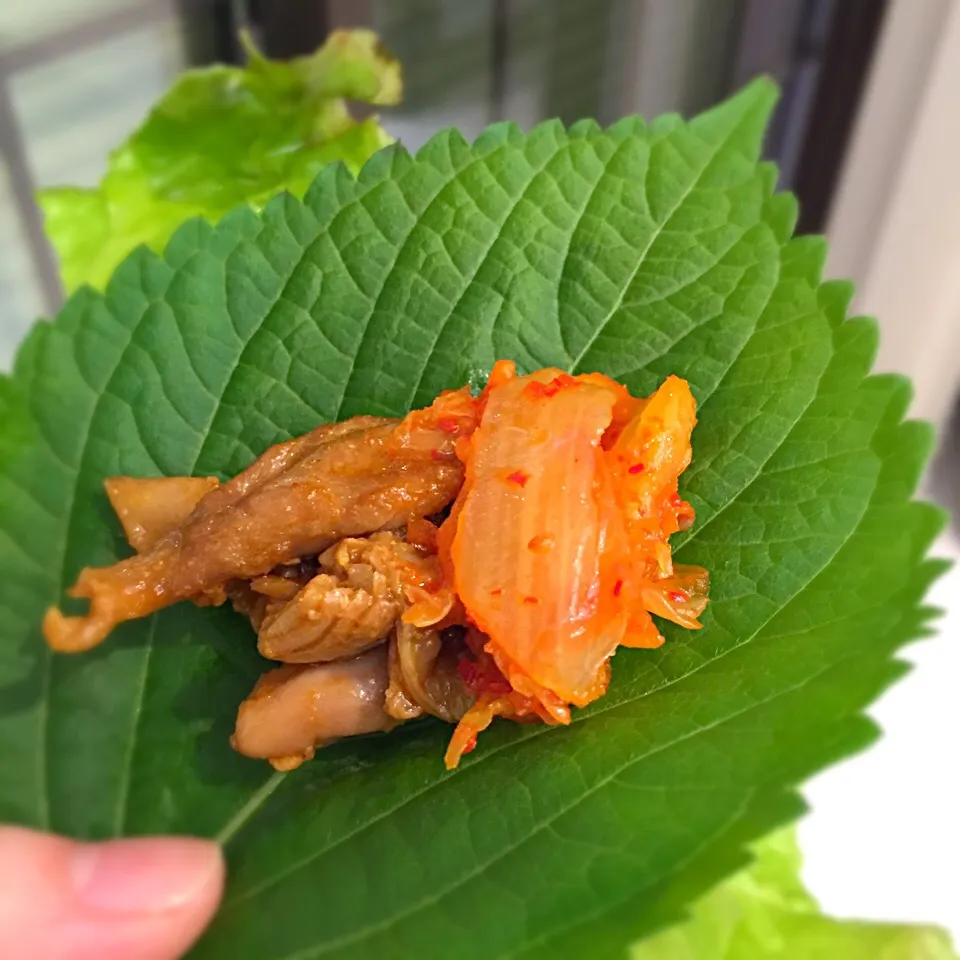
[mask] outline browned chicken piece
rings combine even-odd
[[[448,631],[445,637],[437,629],[424,629],[400,621],[390,642],[388,660],[389,684],[386,693],[386,712],[399,720],[411,719],[426,713],[450,722],[457,722],[472,705],[474,698],[459,675],[458,664],[465,646]]]
[[[204,496],[219,485],[217,477],[186,477],[138,478],[119,476],[106,479],[104,486],[112,507],[123,527],[127,542],[139,553],[145,553],[167,534],[184,523]]]
[[[407,605],[403,587],[440,579],[439,568],[435,557],[424,557],[417,549],[390,532],[380,532],[366,538],[348,538],[333,546],[319,558],[321,573],[310,581],[286,603],[271,603],[264,614],[259,631],[259,650],[265,657],[289,663],[326,661],[357,654],[386,638]],[[251,585],[254,591],[263,592],[255,580]]]
[[[444,429],[421,427],[429,411],[416,411],[416,423],[361,416],[342,423],[322,426],[303,436],[274,446],[238,476],[205,494],[184,524],[164,535],[147,552],[105,568],[83,569],[70,595],[91,600],[88,615],[68,618],[54,607],[47,612],[42,629],[53,650],[73,653],[94,647],[120,622],[149,614],[183,599],[206,597],[208,603],[223,601],[229,581],[264,576],[279,565],[320,552],[342,538],[402,526],[409,518],[439,512],[454,498],[463,481],[462,467],[453,450],[456,439],[475,428],[475,417],[445,418]],[[420,433],[429,429],[432,446],[425,451]]]
[[[268,759],[277,770],[291,770],[314,755],[315,749],[341,737],[392,729],[398,722],[384,711],[384,697],[387,684],[387,647],[382,644],[355,658],[314,665],[286,665],[263,675],[247,700],[241,704],[231,744],[239,753],[253,758]]]

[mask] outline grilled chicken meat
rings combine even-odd
[[[240,707],[231,744],[240,753],[253,758],[268,759],[279,771],[292,769],[313,756],[316,748],[340,737],[391,729],[398,722],[384,711],[384,701],[387,684],[387,647],[382,644],[357,657],[323,664],[282,666],[263,675],[248,698]]]
[[[117,623],[146,615],[186,598],[223,603],[230,581],[264,576],[279,565],[317,554],[344,537],[403,526],[408,519],[440,511],[454,498],[463,481],[463,468],[453,451],[456,438],[475,427],[475,413],[465,402],[463,415],[446,418],[453,429],[439,428],[429,418],[430,409],[415,412],[403,422],[366,416],[320,427],[303,436],[274,446],[238,476],[204,494],[186,520],[151,543],[147,551],[106,568],[83,569],[70,595],[91,600],[87,615],[69,618],[55,608],[48,611],[42,626],[50,647],[61,652],[83,651],[100,643]],[[143,546],[152,540],[144,522],[141,532],[128,516],[124,525]],[[179,496],[174,512],[182,510],[190,498]]]
[[[107,479],[104,486],[111,504],[123,527],[128,543],[139,553],[145,553],[170,532],[185,523],[204,496],[220,484],[216,477],[186,477],[134,478],[121,476]]]
[[[403,588],[439,577],[435,562],[392,533],[382,531],[367,538],[348,538],[326,551],[319,559],[321,572],[291,597],[269,604],[259,629],[259,650],[265,657],[289,663],[326,661],[357,654],[386,638],[408,603]]]

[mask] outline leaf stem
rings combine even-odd
[[[214,838],[218,843],[224,846],[229,843],[232,839],[252,817],[273,793],[285,777],[285,773],[275,772],[250,798],[244,805],[225,825]]]

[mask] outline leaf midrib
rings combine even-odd
[[[539,179],[549,165],[563,153],[570,153],[574,144],[582,145],[582,141],[572,140],[568,138],[561,148],[550,154],[534,172],[518,195],[510,204],[497,230],[479,258],[476,267],[465,280],[458,298],[436,331],[425,360],[421,367],[414,387],[407,398],[406,405],[408,409],[415,401],[424,377],[430,366],[438,344],[479,273],[487,263],[492,250],[501,240],[504,232],[531,188],[539,183]],[[576,219],[574,229],[579,226],[589,201],[609,170],[609,165],[628,141],[624,141],[615,148],[602,166],[596,181],[588,192],[588,199]]]
[[[412,236],[422,224],[426,216],[451,184],[465,173],[480,165],[486,165],[491,158],[512,146],[508,138],[488,152],[474,157],[460,169],[451,162],[452,175],[445,174],[438,185],[436,191],[424,205],[422,210],[418,215],[407,203],[407,208],[414,219],[402,242],[397,245],[396,254],[391,261],[388,269],[384,271],[383,280],[379,287],[367,315],[367,320],[354,353],[354,363],[350,373],[345,379],[334,420],[340,421],[353,383],[357,360],[367,342],[371,325],[370,320],[377,313],[387,289],[395,275],[399,262],[408,249]],[[338,217],[347,204],[334,215]],[[535,168],[537,172],[541,171],[541,166]],[[549,162],[549,155],[543,163]]]
[[[156,625],[159,617],[155,614],[150,617],[150,624],[133,712],[133,727],[125,757],[116,806],[114,836],[123,836],[128,813],[129,792],[132,776],[132,770],[139,733],[147,682],[155,641]]]
[[[605,163],[601,174],[588,192],[585,202],[569,232],[563,253],[563,261],[555,289],[554,306],[555,321],[564,353],[570,357],[561,317],[560,295],[565,282],[573,244],[585,216],[595,198],[600,185],[607,173],[612,162],[631,141],[629,137],[619,144]],[[645,178],[649,167],[649,157],[653,146],[649,141],[645,141],[647,149],[647,162],[645,168]],[[649,204],[646,194],[646,181],[644,181],[644,204],[649,213]],[[572,371],[572,364],[568,364],[568,369]]]
[[[741,128],[750,115],[746,113],[739,120],[717,143],[709,152],[705,161],[697,171],[693,181],[684,189],[663,220],[653,232],[647,243],[638,256],[636,265],[626,282],[622,286],[615,303],[607,312],[578,354],[570,360],[569,369],[575,373],[614,315],[621,309],[626,295],[636,279],[652,246],[667,227],[683,204],[699,186],[702,179],[724,148]],[[649,199],[646,193],[646,180],[644,186],[644,200],[649,210]],[[687,131],[694,133],[691,126]]]

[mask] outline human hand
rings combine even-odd
[[[219,846],[206,841],[177,837],[130,839],[88,844],[20,828],[0,827],[0,957],[10,960],[174,960],[182,955],[211,919],[222,894],[224,866]]]

